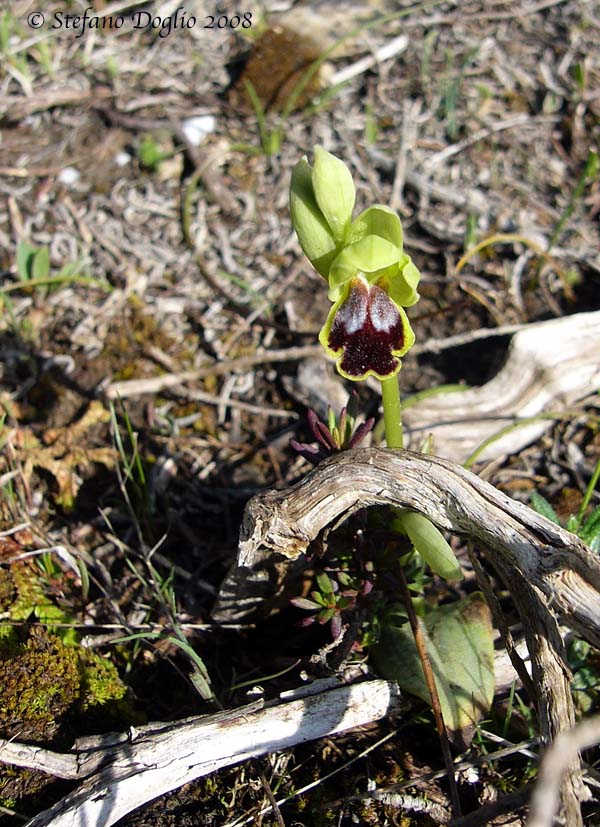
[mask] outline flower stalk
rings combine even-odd
[[[389,448],[403,449],[403,437],[402,414],[398,377],[395,375],[381,381],[382,398],[386,443]]]
[[[328,299],[333,303],[318,337],[327,354],[335,359],[338,372],[346,379],[359,382],[372,375],[381,382],[385,434],[388,448],[403,449],[402,416],[398,377],[403,357],[414,344],[415,337],[405,311],[419,300],[417,288],[421,274],[404,250],[402,225],[399,216],[388,206],[378,204],[368,207],[353,220],[355,189],[351,174],[343,162],[320,147],[315,147],[313,167],[305,157],[293,169],[290,192],[290,209],[293,225],[303,250],[315,268],[329,283]],[[452,550],[438,529],[422,515],[398,510],[392,522],[397,531],[409,537],[417,551],[435,572],[448,579],[461,578],[460,568]],[[319,430],[318,441],[329,450],[339,447],[334,439],[328,440],[324,431]],[[305,455],[317,461],[320,450],[300,445]]]

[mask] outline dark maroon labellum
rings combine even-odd
[[[343,356],[339,366],[342,372],[351,377],[361,378],[371,371],[380,377],[386,377],[394,373],[400,361],[392,352],[402,350],[405,339],[404,323],[398,309],[384,290],[376,285],[370,285],[361,278],[356,278],[352,283],[347,299],[340,307],[335,315],[328,339],[328,347],[335,352],[343,351]]]

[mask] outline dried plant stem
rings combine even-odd
[[[559,733],[553,743],[547,750],[543,758],[536,786],[531,799],[531,808],[527,825],[531,827],[551,827],[555,822],[555,816],[559,808],[561,781],[570,768],[578,763],[580,752],[593,747],[600,743],[600,715],[583,720],[569,730]],[[582,797],[586,801],[591,797],[588,790]]]
[[[418,655],[422,666],[426,684],[431,698],[431,703],[442,750],[445,765],[448,778],[453,814],[456,818],[461,816],[461,808],[453,763],[446,726],[443,718],[439,696],[422,629],[417,617],[401,563],[398,567],[401,596],[404,603],[415,642]]]
[[[453,813],[457,818],[461,813],[460,802],[454,772],[447,731],[443,717],[438,693],[422,630],[415,612],[401,562],[398,567],[402,599],[405,605],[425,679],[431,699],[431,703],[448,776]],[[395,375],[381,381],[382,398],[386,440],[388,448],[403,449],[402,413],[398,377]]]
[[[446,726],[442,714],[440,701],[430,660],[426,648],[424,637],[416,615],[402,566],[400,563],[398,567],[402,597],[406,609],[431,700],[432,707],[448,776],[453,813],[457,817],[461,815],[461,810]],[[403,435],[401,405],[398,377],[395,375],[381,381],[382,396],[386,441],[388,448],[403,449]]]

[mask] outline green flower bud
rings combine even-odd
[[[342,161],[317,145],[314,149],[314,165],[312,173],[312,183],[316,201],[333,234],[335,241],[339,243],[344,241],[351,219],[355,201],[355,188],[350,171]]]
[[[335,240],[328,224],[316,201],[312,183],[312,171],[307,159],[303,158],[295,167],[292,174],[290,193],[290,209],[292,224],[305,254],[317,271],[327,279],[330,267],[338,252]]]

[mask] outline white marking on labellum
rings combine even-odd
[[[347,335],[354,333],[361,329],[365,323],[367,316],[367,288],[358,281],[351,288],[350,292],[346,301],[337,312],[336,319],[345,329]]]
[[[399,313],[386,293],[380,287],[372,286],[369,307],[371,321],[375,330],[382,332],[389,332],[392,327],[398,323],[399,317]]]

